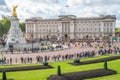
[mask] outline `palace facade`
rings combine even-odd
[[[50,19],[34,18],[26,19],[26,32],[27,36],[25,37],[30,38],[31,34],[33,38],[36,39],[51,39],[58,40],[75,39],[97,39],[101,37],[103,39],[104,37],[115,36],[116,17],[115,15],[102,15],[98,17],[77,17],[73,15],[61,15],[60,17],[59,15],[57,19]]]

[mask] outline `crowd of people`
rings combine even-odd
[[[57,44],[55,46],[51,46],[53,45],[49,46],[37,47],[29,48],[25,48],[22,50],[18,50],[21,51],[24,53],[29,53],[33,52],[36,53],[43,52],[50,51],[63,50],[65,48],[60,44],[61,45]],[[71,47],[69,45],[66,45],[70,47],[66,47],[69,48]]]
[[[85,50],[81,52],[66,54],[62,54],[48,55],[50,56],[46,55],[44,56],[38,55],[34,57],[21,57],[18,59],[19,58],[14,58],[14,61],[12,57],[8,58],[7,58],[2,54],[1,53],[0,63],[3,64],[10,64],[17,63],[15,64],[19,63],[23,64],[32,63],[42,63],[47,61],[48,62],[62,61],[67,60],[73,60],[77,58],[86,58],[91,57],[104,55],[109,54],[120,54],[119,42],[108,43],[104,42],[76,42],[72,43],[68,43],[70,47],[78,47],[79,45],[80,49],[84,49],[82,48],[86,49],[86,47],[94,48],[94,50]],[[36,48],[35,51],[42,50],[37,48]],[[56,48],[61,48],[61,46],[56,46]],[[28,49],[24,49],[25,53],[27,50]],[[73,45],[70,45],[71,44]]]
[[[6,64],[12,64],[12,58],[10,57],[11,58],[7,58],[2,54],[1,58],[0,59],[0,64],[3,64],[1,65]]]

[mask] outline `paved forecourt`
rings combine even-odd
[[[95,50],[95,48],[89,47],[86,46],[86,47],[81,48],[81,46],[76,46],[78,47],[73,47],[69,49],[62,50],[56,51],[45,52],[33,53],[20,53],[18,52],[13,54],[9,53],[5,54],[7,53],[3,53],[7,60],[8,59],[11,57],[13,61],[14,64],[16,58],[17,60],[17,62],[20,63],[20,59],[21,57],[25,58],[26,56],[26,58],[31,57],[33,59],[33,63],[37,62],[36,61],[36,56],[42,56],[42,57],[46,56],[50,56],[51,57],[55,55],[60,55],[58,54],[62,55],[71,54],[78,53],[86,51],[91,51]]]

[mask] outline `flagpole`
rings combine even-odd
[[[68,15],[68,11],[69,7],[70,6],[66,5],[66,15]]]

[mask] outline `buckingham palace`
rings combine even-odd
[[[64,40],[69,39],[67,40],[74,39],[99,39],[101,36],[102,40],[104,37],[109,37],[110,35],[114,37],[115,35],[116,18],[116,16],[114,15],[101,15],[97,17],[77,17],[74,15],[59,15],[61,16],[57,16],[59,17],[55,19],[44,19],[41,17],[26,19],[26,34],[27,34],[26,38],[30,38],[31,34],[32,35],[34,39],[47,39],[60,40]]]

